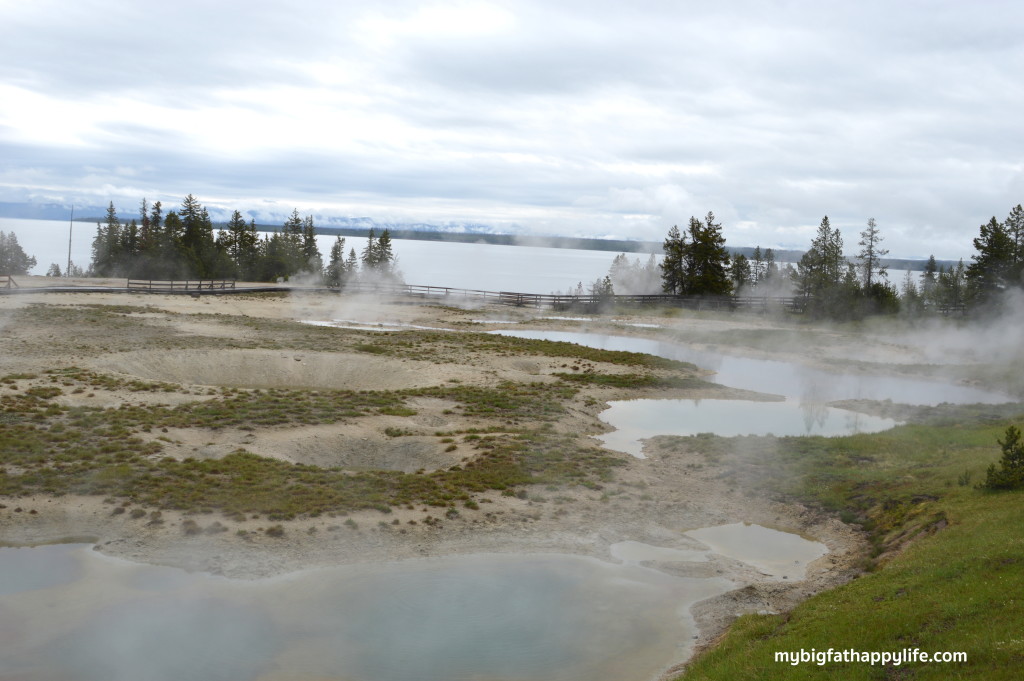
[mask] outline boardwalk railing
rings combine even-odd
[[[127,283],[127,289],[151,292],[169,293],[182,292],[195,292],[215,290],[235,290],[235,280],[151,280],[129,279]]]
[[[642,306],[657,306],[680,307],[697,310],[732,310],[741,309],[759,311],[782,309],[798,312],[803,311],[802,300],[790,297],[726,296],[680,296],[668,294],[605,295],[538,294],[502,291],[498,292],[435,286],[349,282],[340,290],[344,293],[369,293],[379,295],[397,295],[444,300],[455,302],[462,301],[489,302],[520,307],[548,307],[558,310],[597,310],[618,305],[635,307]]]
[[[0,288],[10,289],[13,288],[19,288],[18,284],[14,280],[12,276],[8,275],[0,275]]]

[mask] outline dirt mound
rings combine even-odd
[[[95,361],[92,366],[99,371],[123,373],[140,378],[184,384],[257,388],[291,388],[373,390],[393,390],[430,385],[427,375],[392,359],[388,359],[356,353],[325,353],[294,351],[250,350],[185,350],[181,351],[138,351],[106,356]]]

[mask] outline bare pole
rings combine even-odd
[[[69,236],[68,255],[67,268],[65,273],[65,277],[71,277],[71,251],[72,241],[73,223],[74,205],[72,205],[71,210],[71,216],[69,222]]]

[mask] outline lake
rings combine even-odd
[[[392,241],[398,267],[407,283],[495,291],[510,291],[541,294],[562,293],[582,282],[585,287],[608,273],[616,252],[522,246],[403,240]],[[51,263],[57,263],[63,272],[67,264],[69,223],[59,221],[0,218],[0,231],[15,233],[23,250],[38,260],[32,274],[45,274]],[[92,259],[91,243],[96,231],[96,224],[76,222],[73,227],[71,254],[73,262],[86,268]],[[321,255],[328,258],[335,236],[317,236]],[[360,255],[368,240],[360,237],[345,237],[346,251],[353,246]],[[646,262],[646,254],[630,254]]]

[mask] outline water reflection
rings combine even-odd
[[[730,400],[639,399],[609,402],[610,407],[598,416],[601,420],[616,428],[613,432],[597,435],[606,447],[643,458],[641,440],[656,435],[676,435],[683,436],[710,433],[726,437],[741,435],[811,435],[832,436],[883,431],[898,425],[896,421],[825,406],[801,404],[795,401],[769,402]]]

